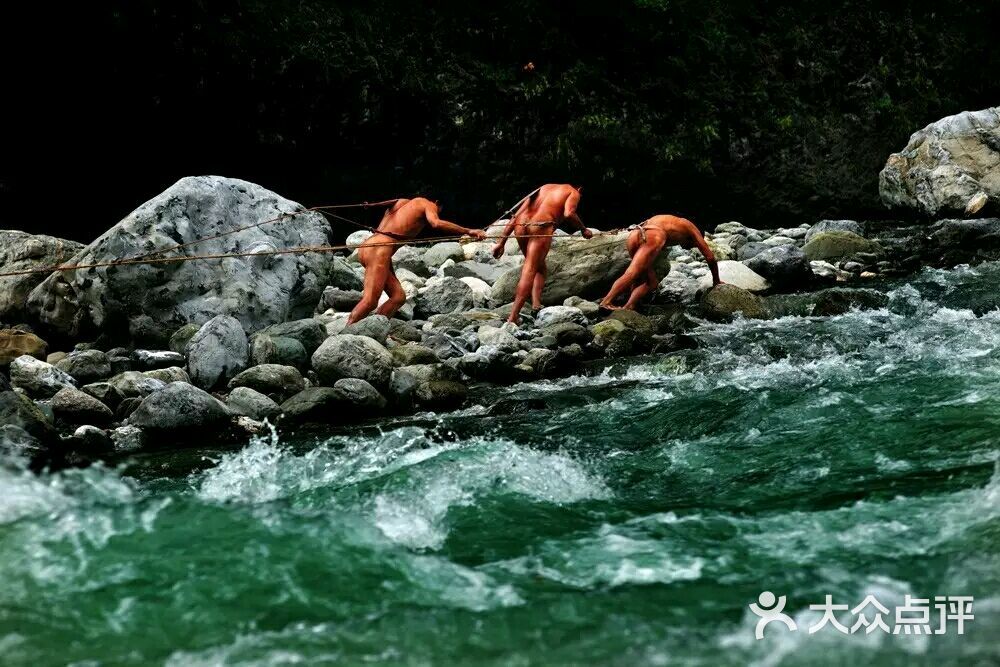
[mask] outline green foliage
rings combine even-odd
[[[802,222],[829,215],[863,215],[878,211],[877,174],[889,152],[901,148],[910,132],[944,115],[999,102],[1000,53],[990,31],[998,12],[990,3],[851,0],[836,6],[813,0],[788,5],[772,1],[668,0],[564,4],[532,0],[503,3],[291,0],[223,0],[179,3],[132,2],[109,14],[111,36],[133,59],[116,64],[134,85],[139,106],[154,98],[180,118],[207,117],[268,162],[255,173],[264,184],[310,203],[430,191],[470,223],[483,222],[542,181],[568,181],[586,185],[583,212],[588,221],[610,226],[658,212],[680,212],[706,224],[725,220]]]

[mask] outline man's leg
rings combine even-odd
[[[352,324],[364,318],[376,307],[390,272],[391,255],[379,248],[370,255],[363,257],[359,256],[365,268],[365,274],[362,298],[352,310],[348,319],[348,324]]]
[[[658,253],[655,249],[647,244],[643,244],[635,253],[629,266],[623,274],[612,286],[608,293],[600,303],[602,307],[611,310],[619,309],[612,304],[619,296],[629,290],[641,280],[643,284],[637,290],[648,282],[647,271],[651,269],[652,263]]]
[[[532,306],[536,311],[542,309],[542,293],[544,288],[544,284],[547,277],[547,263],[545,258],[543,257],[533,279],[532,290]]]
[[[651,265],[646,272],[646,279],[634,288],[628,300],[623,308],[629,310],[634,310],[640,301],[648,294],[652,291],[656,290],[659,284],[658,279]]]
[[[519,313],[525,303],[532,292],[536,275],[544,263],[548,247],[549,238],[531,238],[527,240],[525,258],[520,277],[516,290],[513,306],[508,321],[514,323],[519,323]]]
[[[388,295],[388,299],[378,308],[376,312],[391,319],[406,302],[406,294],[393,269],[391,263],[385,284],[384,290]]]

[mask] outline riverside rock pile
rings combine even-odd
[[[997,258],[1000,247],[1000,218],[954,219],[907,228],[869,225],[849,220],[823,220],[775,230],[754,229],[737,222],[720,223],[706,238],[717,258],[724,285],[713,289],[707,264],[698,252],[672,247],[659,258],[660,288],[641,312],[599,310],[596,302],[628,265],[624,233],[592,239],[556,238],[541,310],[524,309],[521,326],[505,324],[522,260],[515,242],[498,261],[491,256],[492,241],[404,246],[395,255],[395,267],[409,301],[393,320],[377,314],[347,326],[347,313],[360,297],[363,274],[355,253],[286,255],[77,270],[10,282],[0,305],[0,355],[0,446],[50,463],[74,463],[164,446],[180,446],[262,432],[267,421],[284,430],[353,422],[387,414],[455,409],[467,403],[470,388],[483,383],[509,384],[576,372],[600,359],[652,353],[670,353],[698,343],[686,333],[702,319],[838,314],[852,308],[876,308],[885,305],[885,295],[862,285],[873,277],[906,273],[922,265]],[[185,178],[145,204],[88,246],[16,232],[0,232],[17,243],[1,259],[0,271],[49,266],[54,262],[85,263],[166,250],[165,256],[330,244],[333,234],[323,217],[309,213],[182,248],[175,246],[302,208],[252,183],[219,177]],[[347,242],[356,245],[370,234],[359,230]]]

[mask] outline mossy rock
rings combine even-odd
[[[744,289],[728,284],[721,284],[708,291],[702,301],[702,307],[706,318],[717,320],[728,320],[738,313],[742,313],[744,317],[755,319],[764,319],[768,317],[768,310],[765,301],[760,297]]]
[[[802,248],[809,261],[824,260],[836,260],[862,253],[874,254],[878,255],[883,252],[882,246],[876,242],[849,231],[836,230],[815,234]]]

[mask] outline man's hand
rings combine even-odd
[[[486,236],[486,231],[479,229],[468,229],[465,234],[479,241],[485,240]]]
[[[492,254],[495,259],[500,259],[504,252],[505,248],[505,243],[497,243],[493,249]]]
[[[586,228],[582,230],[581,234],[584,239],[591,239],[593,236],[593,232],[588,228]]]

